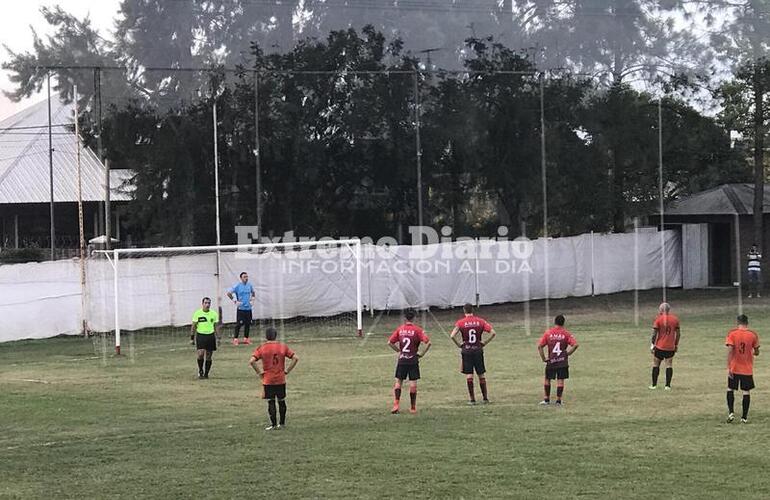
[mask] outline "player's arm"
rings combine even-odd
[[[680,341],[681,333],[680,327],[677,327],[676,329],[675,342],[675,349],[673,350],[677,351],[679,342]]]
[[[239,303],[238,302],[237,298],[234,294],[234,290],[231,288],[227,290],[226,294],[229,299],[235,304]]]
[[[288,375],[294,368],[297,365],[298,361],[298,357],[296,354],[291,357],[291,361],[288,367],[285,371],[285,374]]]
[[[259,377],[262,377],[264,371],[260,365],[259,358],[256,357],[252,355],[249,361],[249,367],[250,365]]]
[[[541,359],[544,363],[547,362],[547,358],[545,352],[545,347],[546,346],[538,344],[538,351],[540,355]]]
[[[458,340],[457,336],[460,331],[460,329],[456,326],[455,326],[450,334],[450,337],[453,342],[458,348],[462,348],[462,343]]]
[[[426,340],[428,341],[423,344],[425,346],[424,347],[421,354],[419,353],[417,354],[418,358],[423,358],[431,347],[431,343],[430,340]]]
[[[253,288],[252,288],[249,300],[249,303],[252,304],[254,303],[256,296],[254,291]]]
[[[727,367],[729,373],[730,371],[730,367],[734,352],[734,345],[730,344],[726,344],[727,350]]]
[[[655,343],[657,339],[659,332],[658,328],[653,328],[653,331],[650,342],[651,343],[650,348],[651,351],[655,350],[654,349]]]
[[[389,340],[388,342],[388,346],[394,351],[398,353],[400,350],[398,342],[393,342]]]
[[[575,344],[569,344],[567,347],[566,352],[566,356],[569,357],[578,349],[579,345],[575,340]]]
[[[496,333],[493,327],[489,332],[489,336],[486,340],[481,342],[482,347],[484,347],[488,344],[496,337]]]

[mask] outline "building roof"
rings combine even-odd
[[[754,184],[746,183],[723,184],[714,188],[687,196],[669,203],[666,208],[666,215],[741,215],[753,215]],[[764,185],[763,213],[770,213],[770,186]]]
[[[48,106],[45,100],[27,108],[12,116],[0,121],[0,204],[37,203],[50,203],[48,123]],[[54,202],[76,202],[78,198],[77,173],[77,149],[74,131],[74,107],[56,99],[51,102],[52,143],[53,152]],[[83,201],[100,201],[104,199],[104,186],[105,168],[91,148],[81,146],[81,180]],[[111,201],[129,201],[130,190],[122,187],[131,176],[131,172],[126,170],[110,170]]]

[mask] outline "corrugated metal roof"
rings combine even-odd
[[[666,215],[753,215],[754,184],[748,183],[737,183],[735,184],[726,184],[679,199],[670,203],[666,209]],[[763,213],[770,213],[770,186],[765,185],[764,190]]]
[[[0,204],[35,203],[50,203],[48,123],[48,102],[44,100],[0,122]],[[74,107],[56,99],[51,102],[52,125],[69,125],[53,127],[52,145],[53,149],[54,198],[55,202],[76,202],[78,198],[77,175],[77,148],[74,130]],[[83,201],[100,201],[104,199],[104,186],[105,168],[93,151],[81,145],[81,180]],[[110,175],[112,189],[111,201],[130,201],[129,190],[119,187],[132,176],[129,170],[111,170]]]

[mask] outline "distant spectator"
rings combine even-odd
[[[751,247],[747,256],[748,262],[748,278],[749,292],[748,297],[751,298],[755,295],[757,297],[761,297],[761,263],[762,255],[755,242]]]

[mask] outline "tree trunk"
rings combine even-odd
[[[763,235],[764,168],[764,104],[763,100],[764,90],[764,83],[762,77],[762,67],[763,62],[757,61],[754,66],[753,77],[754,109],[754,189],[753,212],[753,231],[754,241],[762,251]]]

